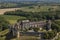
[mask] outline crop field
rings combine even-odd
[[[15,8],[10,8],[4,9],[0,9],[0,14],[4,14],[5,12],[10,11],[20,10],[28,12],[44,12],[48,11],[49,8],[52,8],[53,11],[58,10],[60,10],[59,8],[60,8],[59,6],[29,6],[31,7],[27,7]]]
[[[14,11],[19,9],[21,8],[9,8],[5,9],[0,9],[0,15],[3,14],[8,11]]]
[[[59,6],[33,6],[31,7],[23,7],[19,10],[21,10],[29,12],[44,12],[48,11],[49,7],[50,8],[54,9],[51,11],[59,10]]]

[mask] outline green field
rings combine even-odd
[[[18,19],[24,19],[25,17],[18,16],[6,15],[0,15],[1,16],[11,24],[12,24],[16,23]]]
[[[0,31],[0,36],[3,36],[1,37],[0,38],[0,40],[5,40],[6,36],[5,35],[10,31],[7,29],[5,30],[1,32]]]
[[[15,3],[0,3],[0,8],[11,8],[12,6],[12,8],[17,6],[17,4]]]
[[[52,11],[59,10],[60,6],[31,6],[29,7],[23,7],[19,10],[21,10],[29,12],[44,12],[48,11],[49,7],[50,9],[51,7]]]
[[[60,21],[55,21],[56,24],[60,25]]]

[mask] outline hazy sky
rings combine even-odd
[[[0,0],[1,1],[47,1],[56,2],[60,2],[60,0]]]

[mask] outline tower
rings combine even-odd
[[[51,20],[47,20],[46,23],[46,30],[51,30]]]

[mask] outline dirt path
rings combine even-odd
[[[7,11],[14,11],[19,9],[21,8],[10,8],[6,9],[0,9],[0,15],[5,13]]]

